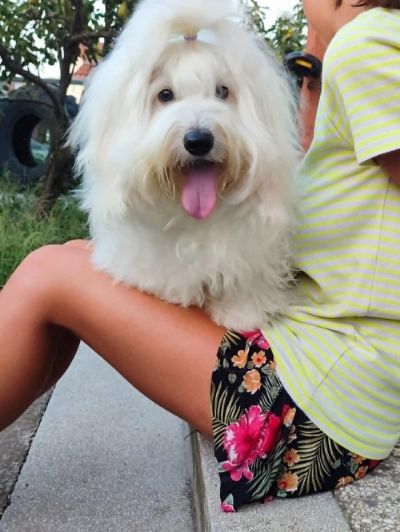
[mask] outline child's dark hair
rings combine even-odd
[[[360,0],[353,3],[354,7],[359,7],[363,6],[370,7],[380,7],[394,9],[400,9],[400,0]],[[336,0],[336,7],[340,7],[343,0]]]

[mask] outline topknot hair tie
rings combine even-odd
[[[193,35],[185,35],[184,38],[185,40],[190,41],[196,41],[197,39],[197,34]]]

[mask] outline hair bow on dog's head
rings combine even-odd
[[[198,37],[197,34],[193,34],[195,35],[185,35],[184,38],[186,41],[196,41]]]

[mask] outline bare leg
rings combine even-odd
[[[158,300],[129,287],[114,284],[108,275],[92,270],[89,258],[90,251],[78,246],[50,246],[32,253],[16,271],[0,295],[0,335],[2,346],[0,357],[0,427],[4,427],[20,415],[49,381],[61,330],[87,342],[133,385],[163,407],[191,423],[205,434],[211,435],[211,425],[209,399],[210,379],[217,349],[224,331],[197,309],[184,309]]]
[[[50,389],[62,376],[68,368],[76,353],[80,343],[80,339],[67,330],[60,327],[59,330],[58,336],[52,347],[52,359],[47,378],[44,381],[37,396],[38,397]]]
[[[60,328],[58,335],[57,343],[54,347],[53,352],[53,359],[51,368],[48,376],[40,390],[38,396],[41,395],[52,387],[67,370],[76,353],[81,340],[66,329]],[[91,242],[87,240],[71,240],[63,245],[87,250],[91,249]]]

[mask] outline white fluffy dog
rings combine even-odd
[[[260,42],[238,19],[238,10],[230,0],[143,0],[122,32],[111,54],[96,68],[85,93],[82,108],[71,130],[70,143],[79,149],[77,165],[83,176],[83,203],[89,214],[94,247],[93,259],[96,267],[110,273],[116,280],[125,282],[173,303],[203,307],[216,323],[238,330],[258,329],[287,306],[287,287],[292,277],[290,267],[294,212],[293,176],[298,154],[295,115],[287,80],[270,53],[264,49]]]

